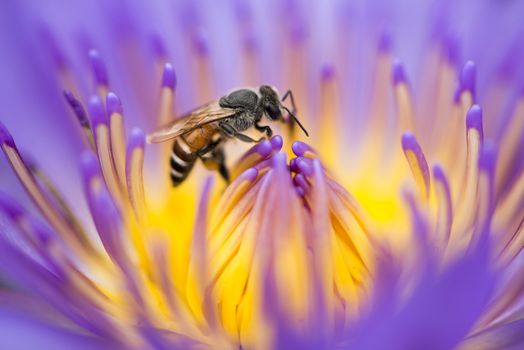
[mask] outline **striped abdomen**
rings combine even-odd
[[[194,165],[196,161],[197,157],[197,152],[192,149],[182,137],[178,137],[180,138],[176,138],[174,142],[170,159],[170,176],[173,186],[178,186],[186,179]]]

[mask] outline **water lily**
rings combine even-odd
[[[524,124],[523,72],[521,67],[523,32],[518,26],[522,5],[515,2],[415,2],[330,2],[230,1],[127,2],[45,5],[29,1],[5,3],[3,26],[17,33],[3,32],[2,72],[0,145],[7,161],[2,166],[0,201],[0,340],[5,348],[244,349],[497,349],[522,347],[522,221],[524,217],[524,178],[521,149]],[[251,146],[231,139],[225,147],[232,181],[228,183],[199,164],[183,184],[173,189],[169,180],[170,143],[147,145],[145,135],[180,115],[241,86],[259,86],[265,84],[294,91],[300,119],[310,132],[309,138],[285,124],[271,124],[278,134]]]

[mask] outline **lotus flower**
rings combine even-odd
[[[511,1],[367,1],[178,1],[173,2],[101,1],[80,3],[66,2],[7,1],[0,4],[2,59],[0,146],[5,156],[0,179],[0,341],[4,349],[105,349],[498,349],[522,347],[524,177],[521,147],[524,124],[523,53],[522,3]],[[250,146],[232,139],[225,145],[232,182],[227,183],[199,164],[183,184],[173,189],[169,181],[170,144],[147,145],[145,135],[182,114],[239,87],[264,84],[295,92],[298,118],[309,129],[310,139],[285,125],[270,124],[279,135]]]

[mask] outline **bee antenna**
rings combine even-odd
[[[297,118],[287,107],[283,106],[282,106],[288,113],[299,126],[303,131],[308,138],[310,136],[304,127]]]

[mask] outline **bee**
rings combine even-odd
[[[274,87],[263,85],[256,90],[252,89],[240,89],[232,92],[216,101],[204,105],[178,118],[169,124],[147,135],[147,143],[158,143],[174,139],[170,159],[170,176],[173,186],[178,186],[185,180],[191,171],[197,159],[201,159],[208,169],[217,170],[224,179],[229,183],[229,172],[226,166],[223,145],[226,140],[235,138],[244,142],[255,143],[262,141],[265,137],[256,140],[241,132],[254,128],[269,138],[274,133],[269,125],[260,125],[263,115],[272,121],[280,120],[289,123],[294,122],[298,124],[305,134],[309,136],[306,130],[292,111],[282,104],[289,95],[293,111],[297,110],[291,90],[286,91],[281,101]],[[288,113],[287,121],[284,117],[283,109]]]

